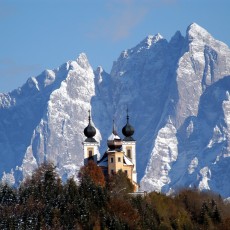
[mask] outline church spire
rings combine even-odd
[[[129,120],[128,109],[128,105],[127,107],[127,124],[129,124]]]
[[[89,124],[91,124],[91,112],[92,111],[88,110],[89,116],[88,115]]]

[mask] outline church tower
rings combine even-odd
[[[89,111],[89,121],[88,125],[84,130],[84,135],[87,137],[83,143],[84,155],[84,165],[87,165],[89,160],[93,160],[97,165],[98,148],[99,144],[94,138],[95,134],[96,134],[96,130],[92,124],[91,122],[90,109]]]
[[[126,173],[127,177],[132,181],[133,181],[133,164],[125,155],[123,150],[122,149],[122,140],[118,135],[115,129],[115,125],[113,123],[113,129],[112,133],[109,137],[107,141],[108,149],[106,152],[107,156],[108,168],[108,174],[111,175],[114,173],[116,173],[120,170]]]
[[[127,122],[125,126],[123,127],[122,132],[125,137],[124,138],[122,144],[122,149],[127,157],[130,159],[134,166],[133,170],[133,174],[132,177],[133,181],[137,183],[137,179],[136,164],[136,142],[133,138],[132,136],[134,133],[134,128],[129,124],[129,120],[128,109],[127,110]]]

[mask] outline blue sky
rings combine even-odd
[[[230,47],[230,0],[19,0],[0,0],[0,92],[8,92],[21,86],[30,76],[36,76],[46,69],[54,69],[67,61],[76,59],[81,52],[85,52],[88,58],[90,63],[94,69],[100,65],[109,73],[113,63],[124,49],[130,48],[136,45],[148,35],[159,33],[168,40],[179,30],[184,36],[187,27],[193,22],[195,22],[210,32],[215,38],[224,42]]]

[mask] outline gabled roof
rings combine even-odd
[[[103,156],[97,163],[98,166],[104,167],[108,167],[108,152],[105,152]],[[125,165],[132,166],[134,165],[131,160],[130,158],[129,158],[125,155],[123,155],[123,164]]]
[[[98,163],[97,165],[101,167],[108,167],[108,158],[105,158],[105,159],[99,162]]]
[[[124,156],[124,164],[127,165],[134,165],[131,160],[132,159],[128,158],[125,154]]]
[[[107,167],[108,167],[108,155],[106,151],[103,156],[97,163],[98,166]]]

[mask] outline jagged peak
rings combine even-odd
[[[201,31],[203,31],[207,32],[204,28],[197,24],[197,23],[194,22],[192,23],[188,26],[187,30]]]
[[[163,39],[163,36],[159,33],[155,34],[157,35],[149,35],[140,43],[144,44],[143,43],[147,45],[147,48],[149,48],[154,44]]]
[[[182,35],[180,31],[177,31],[174,35],[174,37],[173,35],[170,41],[170,43],[173,42],[173,43],[180,40],[184,38]]]
[[[128,59],[130,55],[132,55],[134,53],[138,53],[142,51],[144,49],[149,49],[155,44],[162,40],[165,40],[161,34],[159,33],[155,34],[157,35],[149,35],[136,46],[135,47],[131,49],[127,49],[122,52],[120,56],[120,58],[124,59]]]
[[[81,67],[85,69],[90,68],[90,65],[87,57],[85,53],[80,53],[77,59],[76,60],[77,64]]]
[[[187,36],[190,39],[188,40],[192,40],[197,37],[201,37],[203,38],[208,37],[206,38],[211,37],[210,33],[202,27],[195,23],[193,23],[189,25],[186,32]]]
[[[184,38],[181,33],[180,31],[177,31],[174,35],[170,40],[169,44],[174,47],[180,47],[184,40]]]

